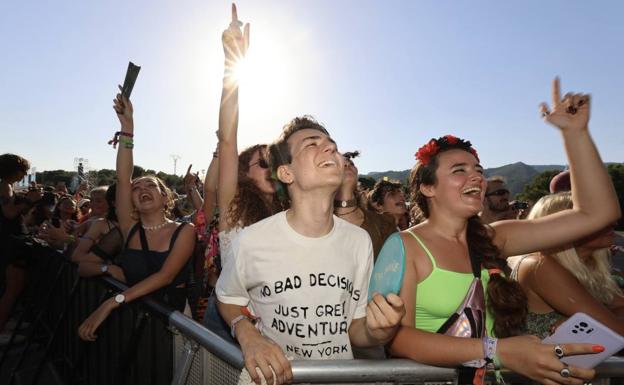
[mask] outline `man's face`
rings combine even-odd
[[[313,129],[303,129],[292,134],[288,140],[288,144],[292,159],[291,165],[287,165],[291,172],[293,180],[285,180],[286,183],[290,183],[295,182],[301,189],[306,190],[318,187],[332,187],[337,188],[342,182],[344,171],[344,158],[338,152],[335,142],[328,136],[320,131]]]
[[[504,183],[499,181],[491,181],[493,182],[488,182],[485,197],[485,201],[490,211],[497,212],[503,212],[509,210],[509,197],[510,193],[508,189]]]

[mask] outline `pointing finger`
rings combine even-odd
[[[232,17],[232,24],[237,24],[238,21],[237,8],[235,4],[236,3],[232,3],[231,11]]]
[[[559,78],[558,76],[553,79],[552,86],[552,102],[553,108],[560,103],[561,100],[560,95],[560,83]]]

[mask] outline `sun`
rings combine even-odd
[[[289,105],[289,97],[295,88],[297,79],[293,76],[295,63],[290,54],[286,42],[274,39],[271,34],[264,33],[260,36],[252,36],[251,44],[245,58],[236,63],[233,72],[234,78],[239,82],[241,102],[246,114],[266,114],[271,112],[271,107]]]

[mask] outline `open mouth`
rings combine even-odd
[[[479,187],[471,187],[464,189],[462,192],[462,194],[472,196],[480,196],[482,189]]]
[[[329,160],[327,161],[321,162],[318,166],[318,167],[323,168],[333,167],[337,166],[337,163],[334,161]]]
[[[144,202],[152,201],[153,200],[150,194],[144,193],[139,196],[139,202],[143,203]]]

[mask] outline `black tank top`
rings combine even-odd
[[[119,257],[119,263],[125,275],[128,286],[132,286],[160,270],[167,258],[181,230],[186,224],[182,224],[177,227],[172,235],[168,251],[161,252],[149,250],[145,236],[145,232],[140,222],[134,225],[128,235],[125,247]],[[190,258],[175,278],[172,283],[153,294],[156,299],[164,301],[181,312],[184,309],[186,296],[186,288],[179,288],[175,287],[186,283],[190,275]],[[132,249],[128,247],[128,243],[137,230],[140,232],[142,247],[146,250],[140,249]]]

